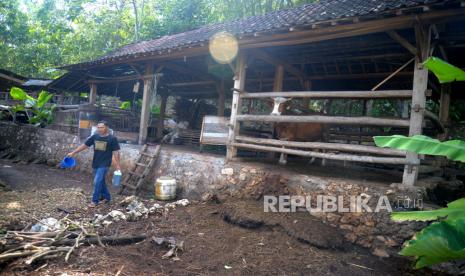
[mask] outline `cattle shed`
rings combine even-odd
[[[378,148],[360,138],[357,143],[326,138],[319,141],[281,141],[272,137],[254,137],[245,135],[242,131],[244,125],[254,123],[299,123],[303,129],[310,124],[321,124],[326,127],[336,128],[348,135],[361,137],[365,129],[371,134],[421,134],[427,121],[438,122],[447,128],[449,120],[448,116],[451,99],[463,97],[463,93],[455,93],[464,88],[458,83],[441,85],[422,64],[431,55],[437,56],[461,68],[465,67],[465,59],[461,53],[465,48],[465,1],[407,0],[394,1],[384,0],[348,0],[344,1],[322,0],[314,3],[230,22],[205,26],[194,30],[127,45],[97,59],[61,67],[69,72],[49,85],[50,89],[65,91],[89,91],[89,102],[94,104],[98,95],[117,95],[123,99],[132,99],[136,91],[143,96],[137,139],[142,145],[147,140],[151,98],[154,93],[162,97],[157,127],[162,130],[168,97],[209,98],[217,102],[217,116],[224,116],[226,104],[231,106],[231,111],[227,144],[227,160],[235,159],[239,149],[359,162],[404,165],[403,184],[414,185],[417,179],[420,159],[417,154]],[[276,116],[257,111],[256,106],[268,104],[275,97],[298,99],[303,111],[298,114]],[[232,49],[237,44],[238,52],[234,59],[224,64],[216,62],[210,52],[214,36],[232,40]],[[395,101],[397,109],[391,116],[383,117],[371,113],[372,106],[379,100]],[[360,111],[335,114],[328,106],[337,101],[360,106]],[[426,111],[426,102],[429,97],[440,99],[439,116]],[[317,113],[308,111],[310,101],[321,100],[323,108]]]

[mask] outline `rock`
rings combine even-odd
[[[233,168],[224,168],[221,170],[221,174],[225,175],[229,175],[229,176],[234,174],[234,172]]]
[[[354,233],[350,232],[352,233],[349,233],[344,236],[346,239],[347,240],[350,242],[355,243],[356,239],[357,241],[357,237]]]
[[[387,246],[391,247],[395,247],[399,245],[399,243],[398,243],[391,238],[387,237],[386,241],[383,243]]]
[[[333,213],[328,213],[326,217],[327,221],[330,222],[335,222],[339,221],[340,217],[340,216]]]
[[[354,227],[352,225],[346,224],[341,224],[343,225],[339,225],[339,228],[343,230],[345,230],[352,231]]]
[[[386,258],[390,256],[384,249],[379,248],[375,248],[372,252],[373,255],[383,258]]]

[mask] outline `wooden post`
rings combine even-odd
[[[273,92],[282,92],[283,90],[284,67],[284,66],[280,64],[278,64],[275,69],[275,74],[273,88]],[[281,152],[279,162],[283,165],[287,163],[287,154]],[[269,152],[268,156],[266,157],[270,160],[273,160],[275,156],[275,152]],[[275,134],[275,128],[273,128],[273,137]],[[272,125],[275,126],[275,124]]]
[[[142,104],[141,116],[140,120],[139,135],[138,143],[141,144],[145,144],[146,142],[148,130],[148,126],[150,115],[150,98],[152,79],[148,77],[144,77],[143,97]],[[152,64],[148,64],[146,65],[145,74],[147,76],[152,74],[153,67]]]
[[[224,80],[223,78],[217,86],[218,98],[218,109],[217,116],[224,116],[225,102],[225,91],[224,84]]]
[[[428,69],[423,66],[422,63],[429,56],[430,50],[430,44],[431,30],[430,26],[415,25],[415,30],[416,42],[418,50],[415,60],[413,83],[413,91],[411,109],[410,121],[409,136],[417,135],[422,133],[422,128],[426,103],[426,94],[428,79]],[[404,169],[403,182],[404,185],[412,186],[415,185],[418,175],[419,165],[406,165]],[[407,152],[407,160],[411,163],[420,164],[419,155],[412,152]]]
[[[168,96],[169,95],[163,94],[161,95],[160,112],[159,118],[157,122],[157,129],[156,138],[158,139],[163,137],[164,121],[166,111],[166,107]]]
[[[89,103],[94,104],[96,103],[97,95],[97,84],[95,83],[90,83],[90,88],[89,99]]]
[[[230,160],[237,156],[237,147],[233,146],[234,141],[235,143],[235,138],[239,133],[239,123],[236,119],[236,116],[241,113],[241,99],[237,90],[234,90],[233,95],[231,108],[231,112],[228,138],[227,153],[226,158]],[[246,70],[246,64],[247,62],[245,53],[240,53],[237,59],[236,66],[236,70],[234,80],[234,88],[238,89],[243,92],[245,86]]]
[[[274,81],[273,90],[274,92],[283,91],[283,84],[284,70],[284,66],[282,65],[277,65],[276,68]]]
[[[449,126],[449,119],[450,99],[451,87],[449,83],[447,84],[442,84],[441,87],[440,106],[439,115],[439,119],[441,123],[445,126],[445,130],[444,137],[446,140],[448,136]]]
[[[303,98],[302,100],[302,104],[304,108],[304,112],[308,111],[309,108],[310,98]],[[312,89],[312,82],[309,80],[305,80],[304,83],[304,87],[305,91],[311,91]]]

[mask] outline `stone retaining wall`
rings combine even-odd
[[[317,177],[305,174],[299,174],[278,166],[258,163],[226,162],[224,157],[198,153],[165,146],[162,150],[155,169],[149,179],[152,184],[157,176],[166,175],[176,178],[178,185],[178,197],[203,200],[215,197],[222,199],[229,197],[261,199],[264,195],[300,195],[314,198],[318,195],[355,196],[365,194],[374,197],[369,202],[369,207],[375,208],[378,196],[387,195],[392,201],[397,198],[407,196],[414,197],[419,193],[423,192],[420,188],[404,189],[400,186],[359,181],[328,177]],[[329,224],[340,228],[344,233],[347,240],[370,249],[376,255],[384,257],[397,253],[402,243],[425,224],[419,223],[401,223],[391,222],[388,212],[372,213],[319,213],[313,214]],[[56,164],[70,151],[79,145],[77,136],[47,129],[40,129],[29,126],[20,126],[9,123],[0,123],[0,151],[8,147],[10,151],[14,151],[25,159],[45,158],[49,164]],[[122,163],[123,171],[128,170],[134,163],[138,156],[139,146],[121,144]],[[77,157],[80,170],[91,172],[91,161],[92,151],[86,151]],[[143,191],[143,195],[153,195],[153,185],[149,184]]]

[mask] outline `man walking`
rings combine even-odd
[[[116,137],[110,134],[107,122],[101,120],[97,125],[97,133],[88,137],[84,144],[83,144],[66,156],[73,157],[78,153],[92,146],[94,147],[94,152],[92,164],[92,167],[94,171],[94,178],[93,182],[94,188],[92,199],[92,203],[88,207],[94,207],[98,205],[102,197],[104,202],[107,203],[112,199],[105,182],[105,177],[112,162],[112,157],[114,158],[116,169],[121,171],[120,162],[120,152],[119,154],[120,147]]]

